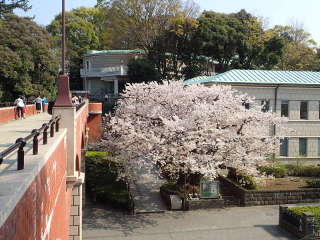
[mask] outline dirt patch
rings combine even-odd
[[[266,184],[262,186],[259,186],[257,190],[292,190],[296,189],[307,188],[308,186],[306,182],[306,180],[309,178],[305,177],[287,177],[283,178],[278,178],[274,179],[266,180]]]

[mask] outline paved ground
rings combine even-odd
[[[33,129],[37,129],[41,127],[43,123],[45,123],[49,122],[52,117],[52,116],[46,113],[42,113],[35,115],[25,118],[27,119],[11,121],[9,123],[1,124],[0,125],[0,152],[7,148],[9,146],[15,143],[16,139],[21,137],[25,137],[30,134]],[[5,159],[4,163],[0,166],[0,171],[7,167],[14,162],[10,161],[12,155],[16,155],[16,153],[11,153],[13,154],[6,159]],[[26,146],[25,151],[27,151],[31,148],[31,143],[30,143]],[[43,138],[42,137],[41,135],[39,139]]]
[[[203,210],[183,212],[171,212],[152,214],[140,214],[133,216],[118,211],[106,210],[100,206],[89,205],[85,208],[83,223],[83,240],[170,240],[271,240],[275,239],[282,240],[296,239],[291,234],[287,233],[278,227],[278,206],[249,207],[245,208],[238,207],[215,210]]]
[[[159,178],[159,174],[156,168],[149,171],[143,168],[138,168],[140,169],[136,169],[137,175],[133,185],[131,188],[134,196],[135,212],[138,213],[162,212],[166,210],[166,207],[162,201],[160,194],[160,187],[164,181]]]

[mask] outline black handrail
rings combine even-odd
[[[57,116],[53,118],[47,123],[43,124],[41,128],[32,130],[31,134],[30,134],[24,138],[18,138],[15,143],[0,153],[0,166],[2,163],[4,158],[10,154],[11,153],[18,149],[17,154],[17,161],[18,163],[17,170],[21,170],[24,169],[24,148],[27,142],[33,139],[33,155],[37,155],[38,153],[38,148],[39,142],[38,138],[41,133],[43,133],[43,145],[47,144],[47,140],[48,134],[47,130],[50,128],[50,137],[54,137],[54,131],[58,132],[59,130],[59,122],[61,118],[60,116]]]

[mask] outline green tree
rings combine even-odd
[[[131,83],[140,83],[145,82],[145,83],[153,81],[158,81],[160,80],[160,76],[158,72],[155,68],[153,64],[148,59],[142,58],[144,59],[133,59],[129,62],[128,67],[128,82]]]
[[[19,8],[17,9],[21,9],[25,11],[26,11],[32,8],[31,7],[29,4],[29,0],[1,0],[0,3],[0,17],[1,17],[5,16],[3,15],[9,13],[13,13],[13,10]]]
[[[281,60],[277,67],[282,70],[299,70],[312,71],[319,70],[319,58],[317,54],[317,46],[316,42],[312,39],[310,34],[303,29],[297,26],[292,25],[290,26],[282,26],[276,25],[273,30],[277,35],[283,38],[285,43]]]
[[[97,8],[89,8],[81,7],[66,13],[67,23],[66,22],[67,45],[67,58],[69,63],[68,65],[70,73],[70,81],[71,89],[82,89],[82,82],[80,76],[80,70],[82,63],[82,58],[85,53],[89,50],[98,50],[102,48],[100,41],[103,37],[102,25],[103,17],[100,10]],[[47,29],[54,38],[56,53],[60,56],[61,48],[61,15],[58,15],[47,27]]]
[[[250,69],[261,68],[270,69],[279,62],[282,53],[283,43],[281,38],[274,34],[270,34],[270,31],[263,31],[262,23],[258,18],[243,10],[239,11],[241,12],[230,14],[223,14],[210,11],[203,12],[199,19],[199,34],[203,43],[203,54],[219,63],[223,72],[231,68]]]
[[[0,98],[3,101],[11,101],[22,93],[28,97],[34,97],[39,94],[47,96],[49,98],[54,98],[56,94],[56,78],[58,71],[58,66],[56,57],[52,51],[51,38],[47,31],[42,27],[38,26],[35,22],[27,18],[22,18],[11,14],[7,14],[2,18],[3,24],[0,25]]]
[[[124,49],[141,48],[148,51],[154,47],[154,44],[157,38],[164,33],[171,19],[180,15],[192,15],[197,13],[197,6],[193,1],[189,1],[186,5],[182,0],[105,0],[99,0],[97,6],[104,11],[105,17],[105,28],[113,48]]]

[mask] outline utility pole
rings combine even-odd
[[[65,65],[66,49],[66,36],[65,19],[65,0],[62,0],[62,67],[61,65],[62,69],[62,75],[66,74],[65,73]]]

